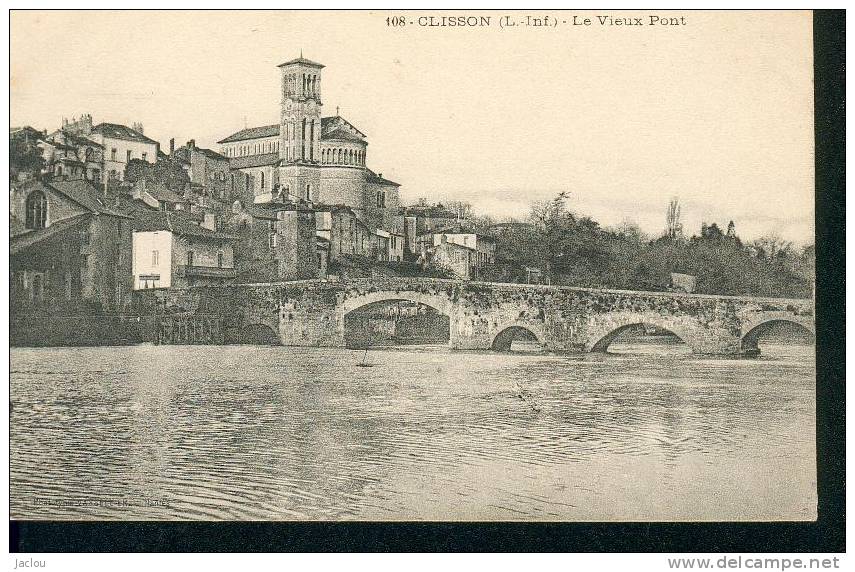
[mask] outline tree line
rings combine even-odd
[[[688,274],[696,278],[695,292],[707,294],[808,298],[812,296],[815,270],[814,245],[798,247],[772,233],[745,244],[737,235],[732,220],[724,231],[715,223],[702,225],[699,234],[686,238],[679,223],[679,207],[674,200],[667,208],[665,231],[659,237],[649,237],[633,222],[627,221],[613,228],[605,228],[592,218],[575,214],[567,208],[568,193],[562,192],[551,200],[533,203],[527,219],[496,224],[491,218],[472,215],[471,208],[455,206],[470,215],[469,219],[479,232],[492,235],[497,242],[497,262],[489,279],[525,282],[531,275],[525,268],[535,267],[541,272],[541,282],[576,286],[658,291],[669,289],[672,273]]]

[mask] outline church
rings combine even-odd
[[[368,168],[366,135],[338,114],[324,117],[322,113],[322,65],[305,58],[301,57],[280,64],[281,88],[280,118],[277,124],[243,129],[219,141],[221,153],[229,159],[230,167],[247,175],[245,184],[257,203],[284,201],[314,205],[343,205],[349,207],[371,228],[393,229],[400,207],[399,185],[382,177]]]

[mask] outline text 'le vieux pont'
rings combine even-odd
[[[523,27],[541,27],[545,28],[568,27],[641,27],[645,26],[676,27],[687,25],[686,16],[668,16],[660,14],[651,14],[639,16],[629,16],[595,15],[591,16],[577,15],[558,17],[549,14],[529,15],[518,17],[507,15],[499,17],[466,15],[454,16],[420,16],[415,19],[400,15],[386,17],[386,26],[397,27],[414,26],[432,28],[467,27],[498,27],[502,28]]]

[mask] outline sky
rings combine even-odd
[[[678,196],[687,234],[699,233],[701,222],[733,223],[744,241],[772,233],[800,244],[812,243],[814,214],[812,28],[810,12],[674,12],[660,15],[686,17],[683,26],[600,26],[595,16],[641,17],[645,25],[655,12],[602,11],[390,12],[274,11],[213,12],[59,12],[11,12],[10,125],[55,130],[64,118],[91,112],[95,122],[142,123],[147,134],[167,149],[170,138],[218,149],[216,141],[244,127],[278,123],[279,64],[300,55],[324,64],[322,86],[324,115],[340,114],[368,135],[368,167],[401,184],[402,202],[463,200],[495,218],[525,218],[533,201],[548,200],[563,190],[569,192],[568,208],[610,227],[631,220],[653,236],[664,231],[667,201]],[[473,15],[491,17],[488,27],[434,27],[417,25],[421,16]],[[546,14],[560,22],[592,18],[592,26],[524,27],[500,28],[499,19],[508,15],[515,21]],[[387,26],[387,16],[405,15],[405,26]]]

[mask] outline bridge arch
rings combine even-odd
[[[545,337],[541,328],[532,324],[516,322],[512,322],[504,324],[497,328],[495,335],[492,336],[491,349],[498,351],[509,351],[514,338],[517,333],[524,333],[529,335],[543,347],[545,347]]]
[[[344,316],[353,311],[367,305],[376,303],[400,301],[410,301],[428,306],[447,316],[452,317],[454,310],[454,303],[448,298],[444,296],[423,293],[412,291],[377,291],[346,298],[341,304],[341,314]]]
[[[797,316],[790,312],[765,312],[746,321],[741,328],[741,336],[740,343],[743,351],[757,351],[759,338],[766,329],[772,325],[778,323],[786,323],[793,324],[815,337],[815,324],[813,316]]]
[[[660,314],[627,312],[601,315],[589,320],[587,340],[585,346],[586,352],[606,352],[609,346],[619,335],[630,327],[642,325],[650,325],[672,333],[689,346],[693,352],[698,352],[698,347],[690,325],[680,323],[680,320],[669,318]]]
[[[424,293],[416,291],[409,291],[386,290],[365,293],[344,299],[338,306],[338,318],[339,334],[345,346],[348,346],[350,329],[348,316],[353,312],[369,305],[393,302],[406,301],[423,305],[431,308],[447,319],[443,338],[447,337],[448,345],[453,347],[454,331],[452,324],[454,322],[455,304],[446,296]]]

